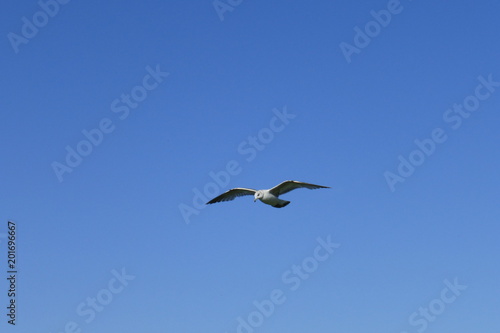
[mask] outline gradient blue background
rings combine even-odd
[[[0,283],[1,331],[62,333],[67,322],[74,321],[85,332],[236,332],[237,318],[255,310],[252,301],[268,298],[272,289],[282,289],[288,299],[254,332],[416,332],[418,327],[409,325],[408,316],[441,295],[444,279],[456,279],[469,287],[427,328],[426,332],[498,332],[500,300],[498,253],[500,176],[499,167],[500,88],[455,131],[441,119],[445,110],[474,92],[480,74],[500,81],[499,5],[498,1],[402,1],[403,11],[347,64],[338,44],[353,42],[355,25],[362,27],[372,19],[369,11],[385,9],[388,1],[244,1],[220,21],[211,1],[69,1],[16,55],[7,38],[8,32],[20,33],[23,16],[31,18],[40,8],[36,1],[8,1],[0,13],[2,74],[1,79],[1,233],[5,233],[8,218],[18,222],[18,325],[14,328],[6,323],[7,281]],[[332,190],[297,190],[283,196],[292,203],[282,210],[254,202],[249,197],[206,207],[186,225],[179,210],[180,203],[191,204],[194,188],[202,189],[211,179],[208,173],[222,171],[229,160],[237,160],[243,168],[221,192],[233,187],[268,188],[288,178],[330,186]],[[102,118],[111,118],[116,129],[60,183],[50,165],[54,161],[64,162],[66,145],[74,146],[84,138],[80,131],[94,129]],[[396,171],[399,155],[408,156],[415,148],[414,140],[427,138],[435,127],[443,128],[449,138],[392,193],[382,174]],[[314,253],[316,238],[329,236],[342,246],[292,293],[280,275]],[[171,73],[123,122],[110,108],[111,102],[142,82],[147,65]],[[124,269],[136,278],[89,323],[75,312],[78,305],[108,286],[114,270]],[[239,144],[269,125],[274,110],[285,107],[296,116],[250,163],[237,150]],[[6,271],[6,238],[1,238],[1,270]]]

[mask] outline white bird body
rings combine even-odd
[[[245,188],[233,188],[226,192],[207,202],[207,204],[212,204],[217,202],[228,201],[240,196],[254,195],[254,201],[259,200],[264,203],[272,206],[278,208],[284,207],[290,203],[290,201],[279,199],[279,196],[295,189],[300,188],[316,189],[321,188],[328,188],[330,187],[307,183],[290,180],[288,180],[270,189],[264,190],[257,190]]]
[[[277,208],[281,208],[284,207],[290,203],[290,201],[288,201],[280,199],[276,196],[270,193],[269,190],[260,190],[255,193],[254,197],[254,201],[259,200],[264,203],[272,206]]]

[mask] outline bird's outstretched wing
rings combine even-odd
[[[255,194],[256,190],[252,189],[240,188],[233,188],[209,201],[205,204],[211,204],[224,201],[230,201],[240,196],[253,195]]]
[[[270,189],[269,192],[274,195],[277,196],[284,194],[298,188],[318,189],[321,188],[328,188],[330,187],[307,183],[290,180],[286,181],[285,181],[278,185]]]

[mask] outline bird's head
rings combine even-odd
[[[254,195],[254,202],[259,199],[263,198],[263,192],[259,190],[260,191],[257,191]]]

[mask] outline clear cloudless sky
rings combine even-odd
[[[56,8],[51,0],[7,1],[0,12],[2,73],[1,77],[0,254],[0,330],[6,332],[295,332],[500,332],[499,204],[500,80],[500,2],[491,0],[446,2],[403,0],[385,27],[370,23],[372,38],[346,59],[339,44],[355,46],[356,27],[364,31],[374,12],[387,9],[388,1],[233,1],[221,20],[211,1],[71,1]],[[197,202],[234,187],[269,188],[288,178],[328,186],[332,189],[291,191],[282,197],[292,204],[278,210],[247,197],[203,207]],[[16,326],[8,325],[7,220],[16,221]],[[95,133],[91,152],[67,166],[67,149],[89,149],[83,131]],[[428,143],[435,129],[442,134],[428,156],[416,151],[415,139]],[[318,238],[340,244],[323,262],[325,250],[317,251]],[[418,163],[412,172],[398,165],[411,157]],[[448,113],[466,100],[472,112]],[[478,88],[482,101],[474,97],[481,77],[494,83]],[[280,303],[269,307],[272,291],[281,292]],[[392,191],[384,175],[387,171],[397,176]],[[221,176],[231,160],[237,167],[229,177]],[[23,31],[30,36],[14,48],[9,38],[22,38]],[[28,27],[34,16],[40,26],[36,35]],[[48,3],[53,17],[44,16],[41,5]],[[103,119],[108,133],[95,135]],[[273,118],[286,110],[287,124]],[[219,175],[221,185],[214,185],[210,173]],[[63,167],[60,182],[53,163]],[[268,307],[261,315],[253,301]],[[148,74],[158,69],[157,82]],[[132,92],[137,99],[121,100]],[[460,285],[451,291],[445,282]],[[180,208],[190,211],[184,219]]]

